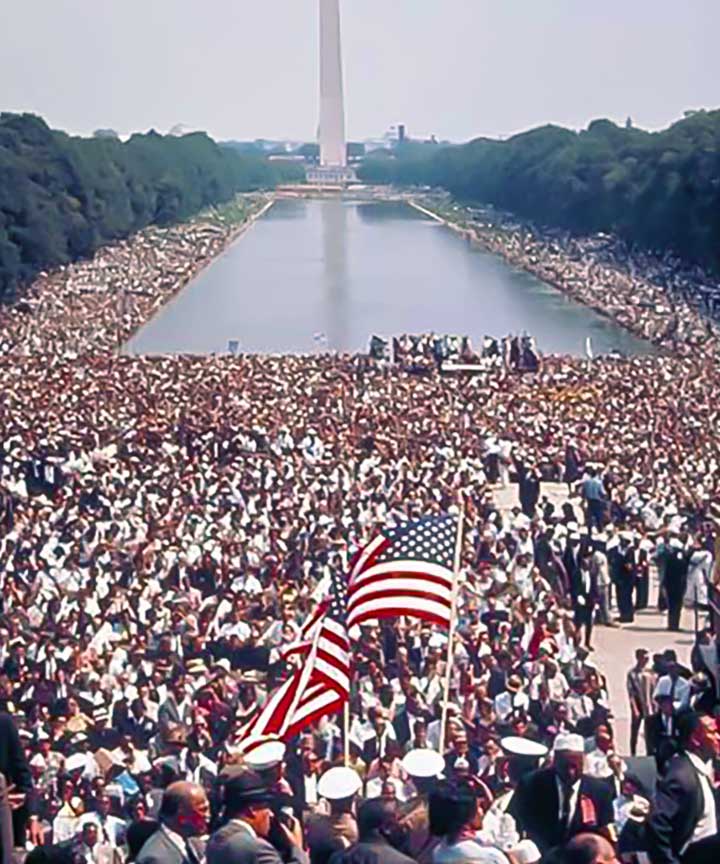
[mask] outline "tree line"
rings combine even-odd
[[[622,128],[607,120],[597,120],[580,133],[549,125],[503,140],[478,139],[458,147],[410,142],[392,152],[373,153],[364,162],[358,174],[364,182],[443,187],[460,200],[485,203],[541,225],[560,227],[581,234],[612,231],[631,244],[655,250],[673,249],[686,259],[720,271],[720,111],[691,113],[667,129],[653,134],[631,126]]]
[[[275,186],[282,178],[277,167],[258,154],[242,154],[220,147],[203,132],[176,137],[162,136],[154,132],[134,135],[125,143],[112,134],[80,139],[52,129],[38,116],[3,113],[0,117],[0,297],[41,270],[90,255],[101,245],[123,238],[151,224],[167,225],[187,218],[207,206],[227,201],[237,193]]]

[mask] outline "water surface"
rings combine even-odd
[[[527,273],[513,269],[497,257],[477,249],[449,229],[402,203],[357,203],[338,200],[281,200],[131,339],[125,349],[132,353],[210,353],[227,351],[230,340],[238,340],[242,352],[308,352],[326,347],[340,351],[365,350],[370,334],[391,335],[409,332],[434,332],[469,335],[477,346],[485,334],[497,337],[525,330],[534,335],[542,351],[584,354],[586,337],[591,336],[594,352],[648,353],[651,346]]]

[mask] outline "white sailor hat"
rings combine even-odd
[[[548,749],[545,745],[530,739],[518,736],[508,736],[500,739],[500,745],[504,752],[512,756],[527,757],[539,759],[547,755]]]
[[[562,752],[585,753],[585,743],[583,737],[578,734],[559,734],[555,740],[553,748],[554,752]]]
[[[286,747],[284,743],[280,741],[267,741],[255,748],[245,755],[244,760],[247,765],[256,770],[260,771],[270,769],[278,765],[283,760],[286,751]]]
[[[362,782],[356,771],[348,767],[339,766],[331,768],[321,776],[318,785],[318,795],[331,801],[345,799],[352,797],[362,788]]]
[[[519,864],[535,864],[541,860],[542,856],[538,848],[534,842],[525,838],[519,842],[516,846],[509,850],[512,854],[512,859]]]
[[[437,751],[430,749],[413,749],[406,754],[402,761],[402,765],[407,774],[418,779],[438,778],[443,772],[445,767],[445,762],[443,758]]]
[[[87,767],[87,755],[84,753],[75,753],[68,757],[65,763],[65,770],[69,773],[78,770],[85,770]]]

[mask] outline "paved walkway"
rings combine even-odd
[[[599,626],[595,628],[593,638],[595,650],[592,658],[602,673],[607,677],[611,709],[615,718],[615,729],[618,746],[623,754],[629,753],[629,737],[630,715],[625,686],[625,677],[628,670],[633,664],[635,648],[646,647],[652,655],[668,648],[675,648],[679,661],[689,665],[689,658],[694,639],[694,613],[690,610],[684,610],[681,624],[682,632],[672,633],[667,631],[665,616],[657,613],[657,584],[651,587],[651,608],[636,615],[634,624],[613,628]],[[567,485],[546,483],[542,486],[542,494],[548,496],[557,507],[567,500]],[[517,505],[517,485],[496,491],[495,498],[501,509],[507,510]],[[642,742],[639,749],[641,755],[645,754]]]

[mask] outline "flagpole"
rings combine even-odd
[[[350,703],[349,699],[344,703],[343,710],[343,735],[344,757],[344,763],[345,767],[350,767],[350,742],[349,738],[350,732]]]
[[[459,578],[462,554],[462,545],[465,511],[464,502],[461,494],[458,499],[460,511],[458,517],[454,562],[454,572],[450,624],[448,635],[448,646],[446,662],[446,670],[444,686],[444,696],[442,708],[439,744],[439,751],[441,755],[444,753],[447,722],[447,710],[451,680],[454,655],[454,639],[456,624],[456,613]]]

